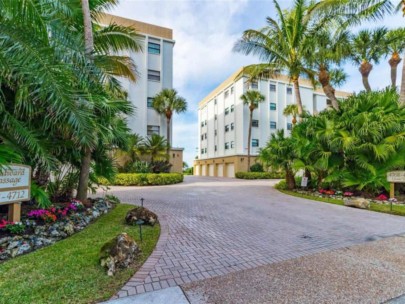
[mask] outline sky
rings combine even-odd
[[[243,66],[259,62],[258,58],[251,56],[245,56],[232,51],[233,46],[245,29],[258,29],[265,25],[266,16],[275,17],[275,10],[271,0],[127,0],[121,0],[119,5],[111,11],[112,14],[173,29],[173,35],[176,42],[174,49],[174,88],[188,101],[188,112],[173,117],[173,147],[184,147],[184,159],[191,167],[197,154],[198,140],[198,103],[217,86],[239,68]],[[380,89],[390,85],[390,71],[387,59],[383,59],[379,64],[374,66],[369,78],[372,89]],[[357,67],[347,62],[343,67],[349,76],[346,83],[337,89],[351,92],[357,92],[363,88],[359,71]],[[376,22],[364,23],[361,28],[372,28],[378,26],[384,26],[391,28],[405,26],[405,18],[398,14]],[[284,8],[290,7],[293,0],[279,0],[280,5]],[[402,79],[398,71],[398,82]]]

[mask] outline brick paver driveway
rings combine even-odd
[[[135,278],[129,281],[118,294],[119,297],[155,290],[228,273],[323,251],[339,248],[405,232],[405,218],[367,211],[338,206],[287,196],[270,187],[275,181],[249,181],[202,177],[186,177],[184,183],[176,185],[160,187],[113,187],[111,192],[125,202],[139,204],[141,197],[145,198],[145,206],[158,214],[162,220],[162,229],[168,232],[158,258],[152,259],[148,265],[148,271],[143,273],[144,279]]]

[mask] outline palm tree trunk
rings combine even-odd
[[[370,86],[368,78],[371,71],[373,67],[372,64],[367,61],[363,61],[360,66],[359,70],[362,76],[362,81],[366,91],[370,92],[371,90],[371,86]]]
[[[318,78],[323,88],[323,90],[326,96],[331,100],[332,106],[336,111],[339,111],[339,104],[337,99],[335,95],[335,90],[330,84],[330,76],[328,71],[325,66],[321,66],[319,70],[319,73]]]
[[[401,104],[405,105],[405,62],[403,62],[402,75],[401,87],[400,94],[400,100]],[[405,55],[404,56],[405,58]]]
[[[77,199],[83,201],[87,199],[87,194],[89,177],[91,161],[91,156],[92,152],[90,148],[86,147],[83,152],[83,155],[81,160],[81,164],[79,181],[77,193]],[[82,0],[82,8],[84,24],[85,51],[90,59],[93,52],[94,46],[93,34],[92,29],[91,18],[89,4],[89,0]]]
[[[290,191],[291,190],[295,189],[296,185],[295,182],[295,178],[293,172],[292,173],[291,169],[286,169],[286,177],[287,187]]]
[[[167,150],[167,155],[169,161],[170,146],[171,148],[170,133],[171,117],[167,117],[167,141],[168,145]]]
[[[391,68],[391,78],[392,88],[396,88],[397,71],[397,67],[401,61],[401,59],[398,53],[396,52],[395,51],[392,55],[392,56],[389,61],[389,64]]]
[[[302,121],[303,109],[302,102],[299,85],[299,81],[298,77],[294,78],[293,77],[293,82],[295,95],[297,107],[298,108],[299,120]]]
[[[88,186],[89,176],[91,161],[91,150],[88,146],[84,149],[84,153],[81,159],[81,167],[80,171],[78,187],[77,194],[76,198],[81,201],[83,201],[87,199]]]
[[[250,110],[250,118],[249,123],[248,140],[248,166],[247,171],[250,172],[250,155],[251,141],[252,125],[253,112],[254,111]]]

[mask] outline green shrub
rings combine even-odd
[[[158,185],[166,185],[180,183],[183,181],[183,174],[177,173],[162,173],[158,174],[152,173],[139,174],[135,173],[120,173],[115,176],[114,180],[110,183],[105,179],[99,179],[99,183],[105,185],[130,186],[137,186]]]
[[[250,172],[264,172],[263,165],[259,163],[257,163],[253,164],[250,168]]]
[[[287,190],[288,186],[287,188],[287,184],[286,180],[282,180],[276,184],[275,187],[276,189],[281,190]]]
[[[237,172],[235,175],[236,178],[243,179],[277,179],[284,178],[284,176],[282,173],[274,172]]]

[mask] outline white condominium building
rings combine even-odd
[[[280,129],[284,129],[288,135],[292,127],[292,117],[287,117],[282,114],[288,104],[295,104],[295,99],[293,87],[288,78],[282,75],[269,79],[264,79],[248,84],[247,77],[243,75],[243,67],[232,75],[215,89],[199,103],[198,115],[199,123],[199,139],[198,158],[194,163],[194,174],[205,176],[232,177],[239,171],[247,171],[247,146],[249,119],[249,109],[240,98],[247,90],[259,90],[266,98],[253,113],[251,146],[252,164],[260,149],[265,146],[271,134]],[[303,105],[311,114],[315,114],[325,109],[328,105],[329,101],[321,89],[315,89],[307,79],[300,79],[300,90]],[[336,97],[345,98],[350,94],[336,91]]]
[[[162,27],[116,16],[105,14],[101,21],[102,25],[107,25],[111,23],[132,27],[136,30],[140,37],[139,40],[142,46],[142,52],[126,54],[132,58],[136,65],[139,77],[135,83],[126,80],[122,80],[123,87],[128,93],[128,97],[135,107],[135,116],[128,118],[128,125],[134,133],[137,133],[144,137],[155,133],[166,137],[166,120],[163,116],[158,114],[151,106],[152,98],[163,89],[173,87],[173,51],[174,43],[172,29]]]

